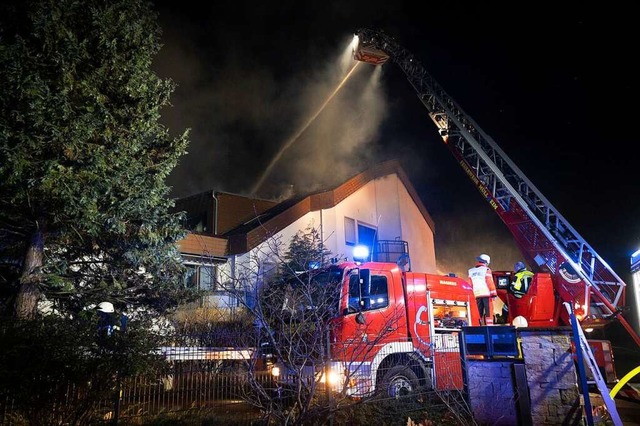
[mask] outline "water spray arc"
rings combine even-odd
[[[251,195],[255,196],[257,192],[261,187],[274,166],[283,154],[302,134],[320,114],[339,91],[354,72],[360,62],[356,61],[351,69],[344,78],[318,109],[292,137],[288,139],[286,143],[282,147],[276,154],[264,171],[254,186],[251,191]]]

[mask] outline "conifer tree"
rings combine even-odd
[[[144,0],[13,0],[4,2],[0,11],[0,285],[5,304],[19,318],[32,318],[37,314],[39,302],[46,301],[61,314],[72,314],[93,303],[108,300],[144,307],[150,311],[161,312],[176,305],[185,294],[180,290],[182,267],[175,242],[184,236],[180,215],[168,212],[173,205],[165,180],[186,150],[189,130],[174,138],[159,121],[161,108],[170,105],[169,97],[176,85],[169,79],[162,79],[153,72],[151,64],[160,47],[161,28],[151,4]]]

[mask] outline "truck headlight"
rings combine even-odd
[[[327,381],[330,386],[335,386],[341,384],[343,379],[343,376],[339,373],[335,371],[331,370],[328,374],[327,377]]]
[[[334,388],[340,386],[344,383],[345,377],[344,373],[340,371],[334,369],[330,369],[324,372],[323,373],[320,378],[320,383],[327,383],[330,387]]]

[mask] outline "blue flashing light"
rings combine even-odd
[[[369,259],[369,248],[363,245],[359,245],[354,247],[353,252],[353,257],[356,262],[363,262]]]

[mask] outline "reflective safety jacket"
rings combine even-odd
[[[532,281],[534,274],[526,269],[522,269],[514,274],[515,279],[511,283],[509,289],[512,294],[517,298],[522,298],[528,291]]]
[[[106,336],[111,336],[114,332],[119,331],[125,332],[128,321],[128,317],[124,314],[98,312],[98,331],[101,335]]]
[[[487,265],[479,261],[474,268],[469,269],[468,273],[470,282],[472,283],[475,298],[497,296],[496,289],[491,270]]]

